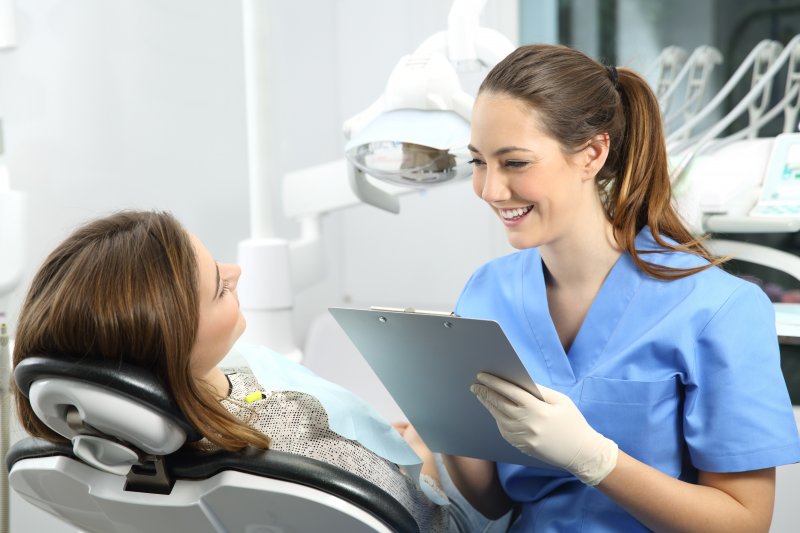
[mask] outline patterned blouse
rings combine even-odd
[[[320,402],[309,394],[293,391],[268,391],[263,388],[252,374],[241,372],[227,373],[231,386],[229,396],[220,402],[229,412],[250,426],[268,435],[271,440],[270,448],[300,455],[331,464],[364,478],[387,492],[404,505],[417,521],[421,532],[443,532],[448,530],[448,506],[439,506],[430,501],[415,482],[396,465],[382,458],[362,446],[356,441],[347,439],[330,430],[326,411]],[[253,401],[252,393],[262,393],[255,395],[257,399]]]

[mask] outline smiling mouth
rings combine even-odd
[[[498,209],[499,215],[505,220],[512,221],[523,217],[533,209],[533,205],[528,206],[510,209]]]

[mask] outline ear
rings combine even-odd
[[[584,180],[593,180],[605,163],[609,153],[610,143],[610,139],[608,133],[603,133],[595,136],[589,140],[586,147],[583,152],[583,157],[582,161],[584,173]]]

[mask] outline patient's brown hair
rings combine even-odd
[[[136,364],[152,371],[169,390],[188,421],[212,443],[226,450],[240,449],[249,445],[265,448],[269,445],[268,437],[242,423],[223,408],[206,385],[193,378],[190,367],[190,354],[196,339],[199,321],[198,268],[194,249],[187,233],[172,215],[163,212],[125,211],[92,221],[77,229],[49,255],[34,277],[19,317],[13,354],[14,366],[30,355],[45,354],[72,357],[92,356]],[[28,399],[14,387],[18,416],[25,430],[32,435],[55,441],[65,440],[41,422],[33,412]]]

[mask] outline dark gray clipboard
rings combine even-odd
[[[436,452],[543,468],[552,468],[518,450],[503,439],[492,416],[469,390],[478,372],[486,371],[513,382],[539,396],[536,386],[497,322],[460,317],[443,313],[381,308],[353,309],[332,307],[329,311],[351,340],[429,448]]]

